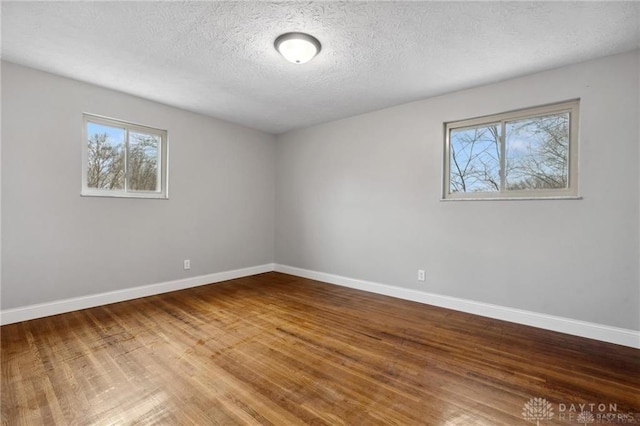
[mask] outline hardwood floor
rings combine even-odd
[[[2,425],[122,425],[137,424],[202,425],[269,424],[360,425],[375,424],[418,425],[484,425],[567,424],[640,423],[640,350],[584,339],[335,286],[279,273],[266,274],[5,326],[1,328],[2,397]],[[534,410],[536,403],[553,411]]]

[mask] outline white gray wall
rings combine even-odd
[[[292,132],[281,136],[277,144],[276,193],[276,262],[285,265],[504,306],[640,331],[639,256],[639,70],[638,51],[468,90]],[[580,138],[580,200],[500,201],[440,201],[443,148],[443,122],[463,119],[581,97]],[[416,281],[418,268],[427,269],[427,283]]]
[[[2,63],[2,169],[1,178],[2,210],[2,310],[274,262],[328,273],[636,330],[640,330],[639,225],[640,54],[634,52],[413,103],[274,137],[261,132],[8,63]],[[443,122],[568,99],[581,97],[580,190],[582,201],[440,202]],[[89,112],[168,129],[170,149],[170,200],[80,198],[82,112]],[[416,281],[417,268],[427,269],[427,283]],[[192,259],[192,270],[182,271],[182,259]]]
[[[274,232],[274,193],[275,137],[261,132],[9,63],[2,63],[2,309],[6,309],[265,264],[273,262]],[[128,199],[81,197],[81,136],[83,111],[166,129],[169,136],[169,200]],[[182,271],[182,260],[191,259],[191,271]]]

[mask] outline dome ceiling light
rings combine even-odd
[[[306,33],[293,32],[283,34],[276,38],[274,45],[277,51],[287,60],[295,64],[303,64],[309,61],[319,53],[321,49],[321,44],[316,38]]]

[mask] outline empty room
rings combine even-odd
[[[96,2],[1,1],[0,275],[1,413],[2,425],[581,425],[640,424],[640,2],[235,1]]]

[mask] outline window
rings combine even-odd
[[[167,198],[167,131],[88,114],[84,114],[82,191],[80,195],[93,196],[125,197],[140,198]]]
[[[445,154],[443,199],[491,199],[577,197],[577,145],[579,100],[561,103],[478,118],[445,123]]]

